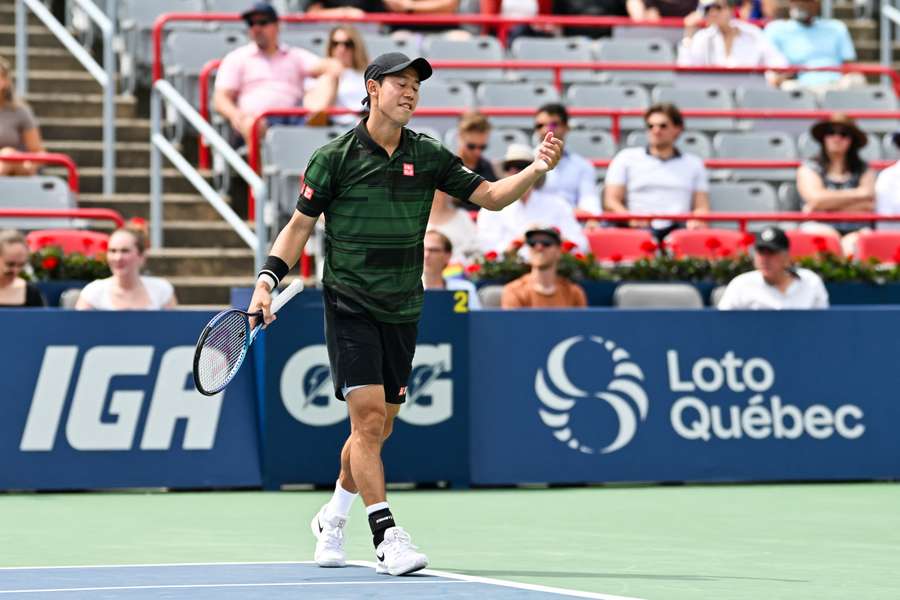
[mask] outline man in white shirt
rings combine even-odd
[[[900,161],[898,161],[878,174],[875,185],[876,211],[878,215],[900,215]],[[877,228],[881,230],[900,229],[900,222],[879,222]],[[900,150],[900,129],[892,135],[892,140],[895,146]]]
[[[789,249],[789,241],[784,231],[776,227],[768,227],[759,234],[755,243],[754,262],[756,270],[736,276],[728,285],[718,305],[719,310],[771,310],[794,309],[824,309],[830,307],[827,291],[820,277],[810,270],[792,267]]]
[[[500,211],[481,210],[478,214],[477,222],[479,242],[483,252],[494,251],[500,253],[508,251],[514,241],[523,239],[525,232],[537,222],[558,228],[563,238],[573,243],[579,248],[586,251],[588,244],[582,228],[576,219],[573,207],[559,196],[547,190],[545,185],[539,180],[532,189],[525,193],[519,201]],[[521,144],[511,144],[507,150],[502,166],[507,176],[519,172],[533,162],[533,152],[529,147]]]
[[[677,107],[669,103],[659,103],[648,108],[644,115],[648,138],[648,146],[622,149],[613,159],[608,169],[604,184],[604,209],[611,213],[704,214],[709,213],[708,179],[705,167],[699,157],[681,152],[674,146],[684,127],[683,117]],[[654,220],[632,219],[628,225],[637,228],[650,228],[660,241],[673,229],[683,225],[667,220]],[[705,226],[702,221],[687,221],[687,228],[701,228]]]
[[[461,290],[467,293],[469,310],[475,310],[482,309],[475,285],[466,279],[458,278],[445,279],[442,274],[449,264],[453,251],[452,242],[443,234],[434,230],[428,230],[424,237],[424,268],[422,281],[425,290]]]

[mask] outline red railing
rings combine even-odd
[[[716,159],[705,159],[704,164],[707,169],[788,169],[799,167],[803,161],[795,160],[763,160],[718,158]],[[875,160],[867,163],[869,167],[875,170],[881,170],[893,165],[897,161],[887,160]],[[594,167],[607,168],[613,159],[591,159],[590,161]]]
[[[79,177],[77,167],[74,161],[68,155],[57,153],[40,153],[18,152],[0,157],[0,161],[21,162],[31,161],[32,162],[65,166],[68,173],[68,184],[71,191],[76,194],[79,192]]]
[[[117,228],[124,226],[125,221],[121,214],[114,210],[110,209],[91,208],[69,209],[34,209],[0,208],[0,218],[75,218],[95,220],[108,220],[114,222]]]
[[[737,222],[740,230],[746,232],[748,222],[759,221],[804,222],[812,221],[823,222],[847,222],[856,223],[887,222],[900,222],[900,215],[882,215],[871,213],[837,213],[831,212],[825,213],[817,212],[805,213],[801,212],[751,213],[723,212],[702,214],[620,213],[604,213],[597,215],[578,215],[578,221],[585,221],[627,222],[633,220],[649,221],[654,220],[664,220],[682,222],[688,221],[717,222]]]

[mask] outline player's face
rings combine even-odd
[[[647,130],[648,142],[651,147],[660,148],[672,147],[681,132],[681,128],[674,125],[670,118],[666,115],[662,113],[653,113],[647,118],[645,124]]]
[[[28,251],[25,245],[20,243],[0,244],[0,280],[4,285],[8,285],[20,275],[26,264],[28,259]]]
[[[113,234],[110,239],[107,252],[107,259],[110,269],[114,275],[133,275],[138,273],[144,262],[144,257],[139,251],[136,240],[133,235],[127,232],[121,231]]]
[[[426,274],[437,274],[442,272],[450,262],[450,253],[446,252],[443,243],[437,236],[431,235],[426,235],[424,242],[424,266]]]
[[[754,252],[754,265],[762,274],[767,281],[776,281],[782,277],[790,265],[790,257],[788,251],[777,251],[766,249],[756,249]]]
[[[403,127],[409,122],[418,103],[420,82],[416,70],[410,67],[397,74],[386,76],[379,87],[376,101],[378,109],[387,117]]]

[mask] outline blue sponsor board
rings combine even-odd
[[[153,312],[89,312],[0,309],[5,343],[0,346],[0,359],[5,375],[0,381],[0,489],[38,489],[49,490],[136,487],[160,487],[179,488],[261,486],[252,360],[222,394],[207,398],[195,391],[191,374],[194,346],[201,330],[213,314],[205,311]]]
[[[620,311],[597,309],[584,311],[481,312],[470,315],[471,332],[472,483],[489,485],[528,482],[696,481],[799,480],[888,478],[900,476],[900,375],[895,358],[900,352],[900,310],[844,310],[793,312]]]

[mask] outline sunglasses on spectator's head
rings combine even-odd
[[[247,21],[247,24],[250,28],[258,26],[266,26],[270,24],[274,23],[274,21],[270,19],[253,19]]]
[[[836,136],[848,138],[852,137],[851,133],[848,129],[840,127],[833,127],[826,129],[825,136]]]
[[[343,46],[349,49],[355,48],[355,43],[351,40],[331,40],[331,46]]]
[[[466,143],[466,148],[471,151],[478,150],[483,151],[487,149],[488,145],[484,144]]]
[[[551,247],[559,244],[553,239],[548,237],[546,238],[542,237],[540,238],[530,238],[526,240],[526,244],[530,247],[534,247],[538,246],[543,247]]]

